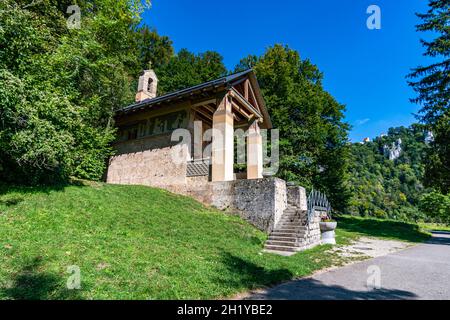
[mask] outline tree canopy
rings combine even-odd
[[[111,154],[110,142],[114,139],[114,128],[111,122],[113,111],[131,100],[134,93],[132,83],[139,67],[135,31],[140,20],[139,13],[143,8],[140,1],[135,3],[125,0],[78,1],[81,11],[81,28],[67,28],[67,11],[68,1],[47,0],[30,4],[26,1],[3,0],[0,5],[0,147],[2,154],[0,161],[0,175],[2,179],[29,182],[55,181],[72,175],[89,179],[100,179],[105,169],[107,157]]]
[[[161,64],[155,68],[159,81],[158,92],[162,94],[182,89],[222,77],[228,73],[227,69],[223,63],[223,58],[219,53],[212,51],[196,54],[190,52],[186,49],[182,49],[175,55],[171,56],[167,62]]]

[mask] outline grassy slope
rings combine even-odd
[[[42,189],[0,188],[0,299],[68,299],[72,298],[89,299],[149,299],[214,298],[228,296],[238,292],[306,275],[337,262],[336,255],[325,252],[330,248],[323,245],[288,258],[260,252],[266,236],[239,218],[203,206],[192,199],[171,194],[161,190],[136,186],[116,186],[101,184],[92,184],[88,186],[72,186]],[[81,290],[66,290],[66,282],[68,278],[67,266],[78,265],[81,271]],[[356,230],[342,228],[338,234],[338,241],[344,243],[358,234]]]

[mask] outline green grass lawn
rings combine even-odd
[[[310,274],[316,270],[342,262],[327,246],[320,246],[289,257],[285,257],[261,252],[266,236],[239,218],[204,206],[189,198],[172,194],[163,190],[136,186],[117,186],[97,183],[59,187],[37,188],[0,187],[0,299],[198,299],[226,297],[247,290]],[[359,220],[355,223],[348,217],[339,221],[337,241],[343,244],[372,228]],[[67,267],[77,265],[81,272],[81,290],[68,290],[65,285],[71,274],[67,272]],[[403,237],[418,240],[418,235]],[[412,228],[404,231],[416,233]]]
[[[438,231],[450,232],[450,227],[449,225],[433,223],[419,223],[419,226],[424,230],[429,231],[427,232],[435,231],[440,232]]]
[[[413,243],[426,241],[430,237],[429,233],[418,225],[417,224],[391,220],[370,218],[364,218],[344,215],[336,218],[342,236],[346,239],[352,239],[356,237],[363,236],[375,237],[385,239],[399,240]]]

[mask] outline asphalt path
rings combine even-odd
[[[357,263],[302,279],[292,281],[252,294],[244,299],[252,299],[327,300],[340,300],[391,299],[399,300],[425,299],[450,300],[450,233],[440,232],[434,232],[430,241],[384,256]]]

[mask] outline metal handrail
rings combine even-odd
[[[307,212],[308,224],[313,218],[314,214],[317,209],[326,212],[328,217],[331,219],[331,212],[332,210],[331,205],[327,198],[325,194],[324,194],[319,191],[312,189],[307,199]]]

